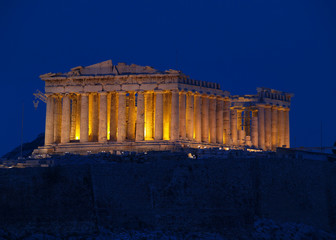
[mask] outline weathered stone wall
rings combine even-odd
[[[93,231],[97,225],[104,225],[115,228],[142,229],[147,228],[179,230],[207,230],[220,232],[228,228],[251,227],[255,216],[264,217],[286,222],[300,222],[330,231],[336,231],[336,168],[333,163],[320,161],[291,159],[217,159],[213,157],[206,160],[178,159],[173,160],[162,156],[145,163],[125,162],[115,162],[73,166],[65,166],[46,169],[40,168],[0,170],[0,223],[8,225],[22,225],[26,224],[59,227],[77,224]]]

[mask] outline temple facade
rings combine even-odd
[[[45,83],[45,93],[47,97],[45,139],[45,146],[39,147],[36,153],[64,153],[68,152],[81,154],[101,152],[130,151],[138,152],[149,151],[176,150],[184,147],[197,148],[228,147],[236,148],[248,146],[265,150],[274,150],[278,147],[290,147],[289,120],[289,114],[291,94],[266,88],[257,88],[257,95],[231,96],[229,92],[221,90],[219,84],[210,82],[193,80],[179,71],[171,70],[162,72],[149,67],[120,63],[115,65],[109,60],[89,66],[72,68],[69,73],[50,73],[39,76]]]

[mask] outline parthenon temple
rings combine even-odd
[[[38,153],[74,153],[128,151],[138,152],[172,150],[184,148],[237,148],[250,147],[258,149],[274,151],[278,147],[290,147],[289,111],[292,94],[267,88],[257,88],[257,94],[240,96],[232,95],[227,91],[221,90],[218,83],[194,80],[181,72],[175,70],[159,71],[149,66],[128,65],[121,63],[115,65],[110,60],[85,67],[76,67],[65,73],[48,73],[40,76],[45,83],[45,93],[47,97],[45,136],[45,145],[38,149]]]

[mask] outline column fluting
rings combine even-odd
[[[154,134],[153,136],[154,130],[154,97],[153,92],[146,92],[145,95],[145,140],[153,140],[154,138]]]
[[[45,134],[45,145],[51,145],[54,141],[54,110],[55,106],[54,101],[55,103],[54,97],[51,95],[47,95],[46,115]]]
[[[263,106],[258,106],[258,147],[264,149],[265,151],[265,110]]]
[[[273,106],[272,109],[272,119],[271,123],[272,141],[272,150],[275,150],[278,146],[278,112],[277,107]]]
[[[217,102],[215,97],[213,96],[208,100],[209,102],[209,123],[210,141],[212,143],[216,143],[217,138],[216,137],[216,129],[217,131],[216,124],[216,102]]]
[[[224,134],[223,128],[224,124],[223,123],[223,106],[224,104],[223,99],[218,97],[216,100],[216,136],[216,142],[219,144],[223,144],[223,139],[226,137],[222,135]]]
[[[223,120],[224,138],[224,143],[227,144],[231,144],[232,139],[231,134],[231,123],[230,125],[231,114],[230,112],[231,102],[229,99],[225,99],[224,101],[223,110]]]
[[[180,139],[186,140],[186,92],[183,92],[183,91],[179,93],[179,133]]]
[[[272,126],[272,113],[271,106],[265,106],[265,147],[268,151],[269,150],[272,148]]]
[[[99,105],[99,126],[98,141],[101,142],[106,142],[107,140],[107,92],[103,92],[99,93],[100,104]]]
[[[118,96],[116,92],[112,92],[111,95],[111,99],[110,116],[110,140],[113,141],[117,141],[117,135],[118,117]]]
[[[237,128],[238,130],[237,125],[237,109],[233,108],[232,108],[230,112],[230,123],[232,142],[233,145],[238,145],[238,141],[237,136],[238,138],[237,133],[238,135]]]
[[[88,142],[89,138],[88,139],[89,125],[89,102],[88,98],[89,94],[87,93],[82,93],[81,96],[81,105],[80,130],[80,142]]]
[[[193,140],[194,136],[193,137],[194,133],[194,98],[193,94],[189,92],[187,95],[186,118],[186,135],[189,140]]]
[[[126,92],[118,92],[118,117],[117,136],[117,141],[120,142],[124,142],[126,138]]]
[[[209,100],[208,96],[202,96],[202,131],[202,142],[209,142]]]
[[[285,144],[285,121],[284,117],[285,117],[283,108],[279,108],[278,111],[278,137],[279,147],[283,147]]]
[[[290,148],[290,127],[289,112],[289,108],[286,108],[284,112],[285,124],[285,144],[287,148]]]
[[[195,140],[200,143],[202,140],[201,136],[202,136],[201,132],[202,134],[201,113],[201,95],[197,94],[195,94],[194,97],[194,119],[195,127],[194,125],[195,133]]]
[[[155,130],[154,139],[157,140],[162,140],[163,138],[163,93],[161,92],[155,92],[156,96],[155,109]]]
[[[256,147],[258,147],[258,112],[255,108],[253,111],[252,109],[252,118],[251,123],[252,121],[251,132],[251,137],[252,145]]]
[[[65,94],[63,98],[62,107],[62,124],[61,139],[61,143],[66,143],[70,142],[70,98],[69,94]]]
[[[130,92],[128,98],[129,99],[128,103],[128,114],[127,135],[127,139],[132,140],[136,139],[135,138],[135,122],[136,117],[135,100],[135,92]]]
[[[144,139],[144,93],[142,92],[138,92],[137,101],[137,111],[136,128],[136,141],[143,141]]]
[[[179,93],[177,90],[173,90],[172,92],[171,109],[171,123],[170,140],[174,141],[179,139]]]

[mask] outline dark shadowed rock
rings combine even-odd
[[[44,138],[45,134],[44,133],[40,133],[37,137],[37,138],[30,142],[26,143],[23,144],[22,149],[22,157],[27,157],[31,155],[34,149],[38,148],[38,146],[43,146],[44,144]],[[21,155],[21,146],[16,147],[16,148],[2,156],[2,158],[11,159],[18,159]]]

